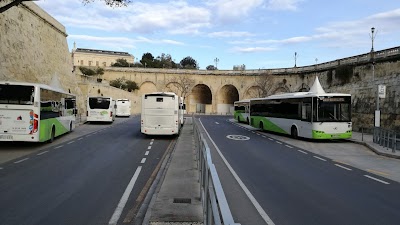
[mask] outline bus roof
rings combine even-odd
[[[244,99],[236,101],[233,103],[246,103],[250,102],[250,99]]]
[[[173,92],[151,92],[153,93],[148,93],[143,95],[147,97],[148,96],[176,96],[178,95]]]
[[[75,94],[70,93],[65,91],[65,90],[53,87],[45,84],[37,83],[22,82],[12,81],[0,81],[0,84],[10,85],[14,85],[31,86],[37,86],[43,89],[50,90],[58,92],[65,94],[71,95],[75,96]]]
[[[326,93],[323,89],[318,79],[318,77],[316,77],[313,85],[308,92],[300,92],[284,93],[280,94],[272,95],[262,98],[255,98],[250,100],[254,100],[273,99],[280,99],[295,98],[314,97],[323,97],[321,96],[327,97],[342,96],[340,97],[347,96],[351,96],[351,94],[341,93]]]

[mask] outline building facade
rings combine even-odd
[[[130,64],[134,64],[134,56],[126,52],[111,51],[103,50],[91,49],[81,48],[77,48],[74,42],[74,47],[71,54],[73,66],[79,66],[108,67],[115,63],[117,59],[124,59]]]

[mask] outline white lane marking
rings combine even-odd
[[[53,149],[57,149],[63,147],[63,145],[61,145],[56,147]]]
[[[38,156],[48,153],[50,151],[44,151],[42,152],[37,154]]]
[[[68,142],[67,144],[71,144],[75,142],[76,141],[70,141],[72,142]]]
[[[326,160],[317,156],[313,156],[313,157],[322,161],[326,161]]]
[[[351,171],[352,169],[346,167],[339,164],[334,164],[337,166],[341,168],[346,170]]]
[[[146,158],[143,158],[140,163],[143,164],[146,162]]]
[[[84,138],[80,138],[77,140],[82,140]]]
[[[230,171],[245,193],[256,209],[261,216],[268,225],[275,225],[274,223],[268,215],[263,209],[242,181],[233,169],[221,152],[218,147],[208,133],[200,119],[199,120],[199,121],[205,132],[210,140],[214,146],[216,150],[224,162],[227,167]]]
[[[289,145],[284,145],[289,148],[293,148],[293,147]]]
[[[152,147],[153,146],[148,146],[149,151]]]
[[[268,139],[272,141],[274,140],[270,138],[269,138]]]
[[[142,167],[140,165],[136,170],[126,189],[117,206],[108,224],[111,225],[116,225],[120,217],[130,195],[132,191],[136,181],[141,171]]]
[[[3,170],[2,166],[1,168],[0,166],[0,170]]]
[[[214,123],[218,124],[220,123],[216,122]]]
[[[263,138],[266,138],[266,136],[262,135]]]
[[[89,137],[93,134],[90,134],[85,137]]]
[[[155,142],[151,141],[150,144],[151,145]]]
[[[149,155],[149,151],[146,151],[145,154],[147,157]]]
[[[366,177],[374,180],[380,182],[384,184],[391,184],[389,183],[374,177],[367,175],[363,175]]]
[[[255,133],[253,130],[252,133]]]
[[[151,139],[151,141],[154,141],[154,139]]]
[[[258,132],[257,135],[260,135]]]
[[[281,142],[277,141],[276,142],[276,143],[281,144],[283,144]]]
[[[23,159],[22,159],[18,161],[14,162],[14,164],[16,164],[20,163],[29,159],[30,158],[25,158]]]
[[[304,154],[309,154],[307,152],[300,150],[296,150]]]

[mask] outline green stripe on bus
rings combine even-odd
[[[250,124],[254,127],[269,131],[285,134],[289,134],[287,132],[272,122],[266,118],[265,117],[253,116],[252,118],[251,116],[252,124]],[[261,122],[263,123],[263,127],[260,127]]]
[[[54,123],[55,131],[55,137],[66,133],[69,132],[69,126],[68,128],[63,125],[60,121],[55,118],[49,118],[51,119],[40,120],[39,140],[40,142],[44,142],[51,139],[51,132],[52,126]]]
[[[344,133],[339,133],[331,134],[319,131],[313,130],[312,133],[312,138],[317,139],[347,139],[352,137],[352,131],[348,131]]]
[[[234,119],[238,119],[239,118],[238,122],[245,122],[246,121],[243,115],[244,112],[239,111],[235,111],[237,112],[234,112]]]

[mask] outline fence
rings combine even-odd
[[[374,128],[373,137],[373,142],[387,148],[388,149],[392,149],[392,152],[395,152],[396,150],[400,150],[400,139],[399,141],[400,134],[399,134],[395,131],[390,130],[381,128],[380,127],[376,127]]]
[[[228,205],[227,201],[214,164],[212,162],[210,150],[204,136],[200,133],[199,128],[193,116],[193,127],[196,144],[198,166],[199,170],[200,184],[200,190],[202,203],[203,207],[204,223],[206,225],[240,225],[239,223],[235,223]]]

